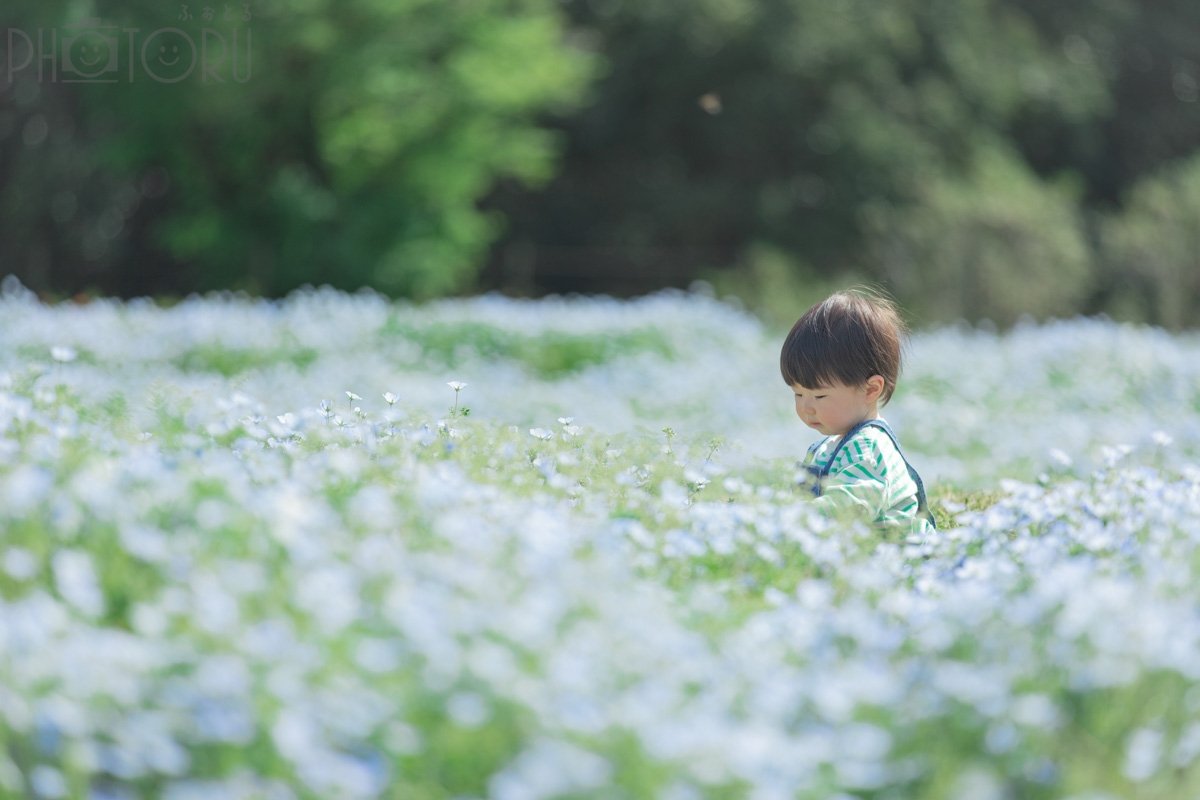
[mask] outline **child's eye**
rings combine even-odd
[[[814,398],[817,399],[823,399],[828,395],[814,395]]]

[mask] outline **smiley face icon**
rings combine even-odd
[[[158,57],[159,63],[169,67],[174,67],[180,61],[179,48],[177,43],[169,45],[161,45],[159,49],[160,53]],[[169,49],[170,56],[167,55]]]
[[[175,28],[165,28],[154,31],[144,40],[141,50],[142,67],[152,79],[161,83],[174,83],[184,80],[194,71],[197,59],[197,49],[193,40],[182,30]]]
[[[118,38],[106,29],[78,29],[63,36],[63,65],[64,81],[77,82],[102,82],[118,70]]]

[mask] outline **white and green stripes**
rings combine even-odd
[[[870,425],[860,430],[840,449],[825,481],[821,496],[815,501],[818,505],[834,510],[853,508],[867,512],[879,524],[917,533],[927,533],[932,528],[919,512],[918,487],[910,475],[903,457],[886,433]],[[823,470],[840,441],[839,436],[829,436],[809,447],[804,463]]]

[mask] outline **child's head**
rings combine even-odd
[[[894,303],[878,294],[860,288],[836,293],[808,310],[792,327],[781,349],[780,366],[783,379],[796,393],[797,413],[806,423],[824,433],[840,434],[874,412],[879,405],[888,403],[894,391],[901,366],[901,350],[906,328]]]

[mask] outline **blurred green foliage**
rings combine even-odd
[[[569,143],[560,176],[538,192],[502,187],[493,201],[514,220],[487,273],[497,286],[644,291],[663,281],[682,286],[700,275],[778,321],[792,322],[811,298],[855,280],[888,286],[919,321],[990,318],[1003,324],[1025,313],[1038,316],[1104,312],[1170,325],[1200,325],[1200,302],[1161,272],[1135,279],[1099,233],[1098,220],[1122,216],[1140,180],[1197,152],[1200,119],[1200,6],[1175,0],[1151,6],[1127,0],[1040,2],[1033,0],[769,0],[765,2],[584,0],[566,5],[610,65],[590,106],[559,121]],[[1184,308],[1170,312],[1145,288],[1146,302],[1127,303],[1130,281],[1176,296]]]
[[[543,378],[556,378],[633,354],[651,354],[668,357],[673,354],[673,349],[660,330],[645,328],[614,333],[602,337],[561,332],[521,335],[500,327],[477,322],[468,323],[446,322],[420,325],[395,317],[383,333],[416,345],[425,364],[438,367],[453,366],[463,353],[472,353],[490,360],[503,359],[519,362],[526,370]]]
[[[794,319],[808,299],[851,281],[874,281],[892,290],[917,321],[1104,313],[1176,327],[1200,325],[1199,262],[1188,222],[1195,217],[1200,111],[1200,6],[1181,0],[1146,5],[1130,0],[697,0],[688,4],[658,0],[257,0],[214,5],[215,19],[202,20],[203,3],[9,0],[0,11],[4,29],[59,31],[64,52],[81,26],[116,25],[122,79],[110,84],[47,79],[31,66],[0,76],[0,263],[38,291],[173,295],[224,287],[277,296],[307,282],[422,297],[492,288],[517,293],[584,291],[633,294],[704,278],[780,320]],[[142,62],[164,44],[207,46],[218,66],[170,83],[149,78]],[[9,34],[1,67],[26,53]],[[174,26],[175,40],[152,32]]]
[[[1177,165],[1173,164],[1139,182],[1132,191],[1124,213],[1113,215],[1104,221],[1101,229],[1104,240],[1105,267],[1112,279],[1126,282],[1130,287],[1120,295],[1123,301],[1135,306],[1125,311],[1130,316],[1153,316],[1169,326],[1195,325],[1199,322],[1197,304],[1200,293],[1200,154]]]
[[[909,298],[907,310],[924,319],[940,317],[944,308],[972,319],[986,317],[1008,325],[1024,314],[1036,317],[1069,316],[1085,301],[1091,279],[1090,256],[1083,233],[1075,192],[1068,186],[1058,187],[1039,180],[1022,160],[1003,148],[983,149],[964,174],[928,181],[910,204],[866,206],[867,230],[874,247],[873,258],[897,293]]]
[[[407,0],[403,2],[260,0],[244,5],[212,4],[214,19],[202,18],[204,4],[94,1],[45,8],[32,2],[7,3],[0,15],[5,27],[54,29],[65,39],[73,28],[116,26],[120,70],[115,83],[69,83],[65,60],[55,81],[30,69],[15,72],[5,98],[3,182],[5,262],[25,263],[34,288],[98,287],[123,293],[174,292],[232,287],[276,296],[307,281],[427,298],[468,287],[501,221],[476,207],[477,199],[499,175],[534,183],[550,177],[557,136],[536,124],[535,113],[575,101],[593,69],[593,58],[565,43],[555,0]],[[182,80],[152,59],[168,44],[201,62]],[[123,69],[133,53],[132,73]]]

